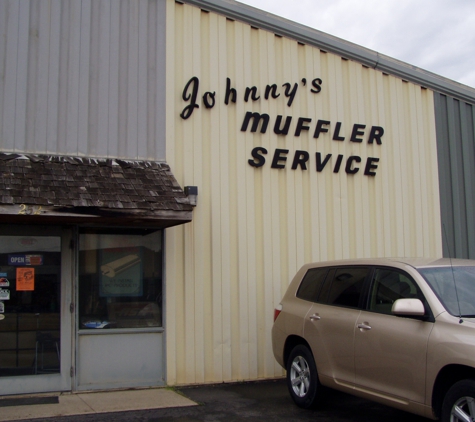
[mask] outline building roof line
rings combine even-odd
[[[302,43],[310,45],[360,63],[363,65],[417,84],[449,96],[471,103],[475,103],[475,88],[468,86],[377,52],[323,32],[233,0],[180,0],[179,3],[186,3],[200,8],[204,10],[217,13],[232,19],[246,23],[254,27],[272,32],[280,36],[290,38]]]

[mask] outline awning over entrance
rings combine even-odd
[[[190,222],[192,218],[193,207],[166,163],[157,162],[26,154],[0,153],[0,219],[5,222],[17,222],[40,223],[72,224],[129,225],[163,228]]]

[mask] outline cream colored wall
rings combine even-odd
[[[256,379],[280,376],[284,373],[274,360],[271,347],[273,312],[294,273],[305,262],[353,257],[400,256],[442,255],[433,95],[431,91],[322,51],[194,7],[167,0],[167,160],[181,186],[194,185],[200,189],[192,223],[166,230],[166,284],[167,384],[184,384]],[[186,121],[179,116],[187,104],[182,98],[184,86],[194,75],[200,79],[198,107]],[[268,113],[271,120],[266,134],[240,131],[246,111]],[[283,92],[278,99],[263,100],[265,85],[275,83],[280,87],[287,82],[299,85],[292,107],[287,107]],[[360,171],[353,175],[331,171],[337,154],[361,156]],[[330,121],[330,133],[341,122],[345,142],[333,141],[329,132],[316,139],[312,137],[318,118]],[[293,116],[291,131],[287,136],[273,134],[273,125],[277,115]],[[268,149],[265,165],[257,169],[248,164],[252,149],[259,145]],[[291,170],[294,150],[310,152],[309,169]],[[285,169],[270,168],[275,148],[290,149]],[[226,78],[230,78],[238,93],[237,104],[224,105]],[[351,127],[355,123],[367,125],[363,143],[349,142]],[[366,142],[370,126],[382,126],[385,131],[381,145]],[[297,137],[293,133],[298,117],[311,117],[310,130]],[[334,155],[321,173],[315,170],[315,152]],[[380,158],[375,176],[363,175],[366,157]],[[262,99],[254,102],[243,100],[245,87],[257,86]],[[206,91],[216,92],[216,105],[206,109],[201,98]],[[310,92],[310,80],[322,78],[322,91],[316,95]]]

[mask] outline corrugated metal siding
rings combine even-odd
[[[84,0],[72,1],[50,0],[2,0],[0,4],[0,67],[2,76],[0,84],[0,149],[5,152],[20,152],[158,160],[165,160],[165,37],[165,2],[152,0]]]
[[[322,51],[198,8],[167,0],[167,103],[170,111],[167,117],[167,159],[181,185],[198,185],[199,196],[192,223],[167,230],[167,383],[196,383],[265,378],[283,374],[273,358],[270,339],[273,312],[294,273],[304,262],[351,257],[386,256],[440,256],[442,252],[433,95],[431,91]],[[383,145],[349,142],[351,128],[354,123],[366,124],[365,140],[371,125],[384,127]],[[188,120],[178,116],[187,104],[181,97],[186,83],[195,75],[200,80],[199,105]],[[272,119],[265,134],[240,131],[246,111],[267,112]],[[280,87],[286,82],[299,84],[292,108],[287,107],[284,94],[274,100],[262,98],[266,85],[275,83]],[[336,154],[361,156],[360,172],[353,175],[332,172]],[[343,142],[333,141],[330,132],[315,140],[312,136],[317,119],[329,120],[332,132],[337,122],[342,122]],[[277,115],[294,116],[288,136],[274,135],[272,128]],[[264,167],[254,168],[248,164],[252,148],[263,146],[269,151]],[[295,150],[309,151],[310,157],[308,170],[290,169]],[[290,150],[285,169],[272,169],[270,165],[276,147]],[[239,95],[236,104],[224,105],[226,78],[230,78]],[[365,157],[380,157],[376,177],[363,175]],[[311,117],[310,129],[297,138],[293,133],[298,117]],[[315,152],[334,155],[322,173],[315,170]],[[243,100],[245,87],[257,86],[262,99],[255,102]],[[309,82],[318,76],[323,81],[321,93],[312,95],[309,85],[303,86],[302,77]],[[208,110],[200,99],[206,91],[215,92],[216,105]]]
[[[442,94],[434,93],[440,180],[441,216],[444,235],[443,250],[445,257],[475,259],[475,221],[474,217],[475,201],[475,109],[474,104],[470,104]]]
[[[317,47],[360,63],[368,67],[373,68],[430,89],[472,103],[475,96],[475,88],[464,85],[449,79],[388,56],[321,31],[272,14],[264,10],[260,10],[237,1],[231,0],[179,0],[181,1],[231,18],[261,29],[273,32],[281,36],[301,42],[308,45]]]

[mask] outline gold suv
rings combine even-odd
[[[440,419],[444,422],[475,421],[475,260],[425,259],[405,259],[366,259],[337,261],[304,265],[295,276],[281,302],[276,308],[272,332],[273,352],[277,361],[287,372],[287,382],[290,394],[297,405],[307,408],[317,405],[326,386],[433,419]]]

